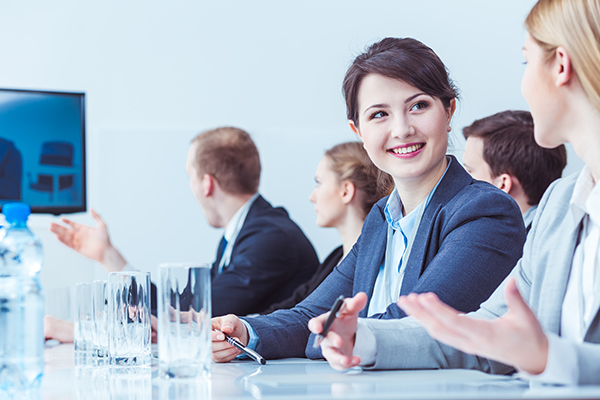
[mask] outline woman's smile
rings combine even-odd
[[[409,144],[397,146],[388,150],[389,153],[396,157],[401,158],[411,158],[416,156],[421,153],[424,147],[425,147],[425,143],[413,143]]]

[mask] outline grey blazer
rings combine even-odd
[[[523,256],[509,276],[515,278],[521,294],[537,316],[545,332],[551,335],[560,335],[560,325],[561,311],[579,231],[579,221],[575,221],[569,209],[569,204],[578,175],[576,174],[555,182],[549,187],[540,203],[530,232],[525,243]],[[402,320],[359,320],[360,324],[368,327],[376,337],[377,355],[373,368],[379,369],[464,368],[502,374],[510,373],[513,368],[497,362],[467,354],[433,340],[414,318],[410,317]],[[587,332],[583,344],[577,344],[578,384],[600,384],[600,315],[598,311]],[[480,308],[468,315],[476,318],[489,319],[497,318],[508,311],[504,297],[506,279]]]

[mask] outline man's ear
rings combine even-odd
[[[216,181],[213,176],[212,176],[208,174],[204,174],[202,178],[202,189],[204,197],[209,197],[213,195],[214,194]]]
[[[553,67],[553,73],[555,77],[555,83],[557,87],[563,86],[571,81],[574,75],[573,71],[570,57],[566,49],[562,46],[558,46],[555,52]]]
[[[497,187],[503,191],[509,195],[513,187],[513,180],[512,176],[506,173],[504,173],[494,178],[492,183]]]
[[[348,181],[344,181],[342,184],[342,202],[345,204],[349,204],[354,198],[356,194],[356,188],[354,184],[352,182]]]

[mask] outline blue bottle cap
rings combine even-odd
[[[23,203],[7,203],[2,206],[2,212],[5,216],[7,223],[11,224],[15,222],[26,222],[31,212],[30,205]]]

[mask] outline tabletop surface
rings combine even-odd
[[[273,360],[262,366],[253,361],[238,361],[226,364],[213,364],[211,378],[192,381],[169,381],[158,377],[158,366],[155,362],[151,367],[118,369],[85,365],[75,365],[73,344],[64,344],[45,350],[46,365],[41,392],[27,397],[38,399],[178,399],[270,399],[281,398],[298,399],[302,398],[317,399],[401,399],[405,398],[424,399],[471,399],[556,398],[600,398],[600,386],[572,387],[531,386],[526,382],[503,376],[496,376],[470,370],[363,371],[356,369],[341,373],[334,370],[324,361],[312,361],[304,359]]]

